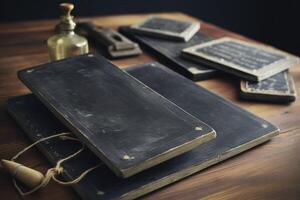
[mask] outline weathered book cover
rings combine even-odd
[[[130,75],[124,72],[100,55],[87,54],[66,59],[23,70],[18,73],[19,77],[46,106],[79,138],[105,163],[119,176],[128,177],[190,150],[214,138],[216,134],[213,129],[154,91]]]
[[[105,165],[98,168],[73,187],[82,198],[87,200],[112,199],[133,199],[172,183],[210,166],[247,150],[270,139],[278,133],[277,127],[218,96],[195,84],[191,81],[175,73],[163,66],[157,63],[150,63],[130,68],[129,67],[128,72],[129,73],[195,116],[213,127],[218,134],[216,138],[190,151],[126,179],[119,178]],[[30,138],[34,141],[47,136],[61,132],[67,131],[67,129],[33,94],[29,95],[13,98],[8,101],[8,107],[9,111]],[[72,179],[85,170],[101,162],[91,151],[87,149],[75,158],[63,164],[65,171],[65,178]],[[78,144],[54,139],[42,143],[39,147],[50,161],[54,163],[58,160],[72,153],[78,149]]]
[[[206,42],[212,39],[198,32],[187,42],[175,41],[165,40],[167,39],[155,38],[137,34],[128,27],[120,27],[119,30],[124,34],[143,45],[144,47],[148,48],[150,53],[158,55],[163,63],[167,64],[168,67],[177,72],[194,81],[202,80],[210,78],[216,75],[216,70],[211,68],[207,65],[197,63],[184,58],[183,57],[181,51],[185,48]]]

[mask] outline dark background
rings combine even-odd
[[[277,0],[272,1],[252,0],[182,0],[78,0],[74,1],[75,9],[72,15],[79,16],[88,16],[117,14],[136,13],[162,12],[169,11],[180,11],[186,13],[203,20],[220,26],[235,32],[245,35],[249,37],[272,45],[295,54],[300,55],[300,21],[300,16],[299,12],[300,8],[300,1],[294,0]],[[59,14],[58,9],[58,4],[62,2],[73,2],[69,0],[64,1],[56,0],[1,0],[0,7],[0,21],[18,21],[42,19],[57,18]]]

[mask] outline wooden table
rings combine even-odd
[[[300,199],[300,104],[299,100],[290,105],[281,105],[245,102],[238,99],[238,91],[239,83],[225,78],[217,78],[201,82],[199,84],[279,126],[282,133],[269,142],[187,178],[143,197],[143,199],[242,199]],[[5,102],[10,97],[30,92],[17,78],[16,72],[21,69],[43,63],[48,61],[46,41],[53,33],[53,28],[57,21],[53,20],[50,21],[34,21],[0,24],[0,145],[0,158],[10,158],[31,142],[20,134],[21,130],[7,112]],[[26,199],[80,199],[70,187],[64,187],[51,182],[46,188],[33,195],[26,197]],[[148,15],[124,15],[120,16],[110,16],[89,18],[98,25],[115,27],[121,25],[126,25],[138,22]],[[32,150],[22,157],[21,162],[44,172],[49,166],[49,162],[36,150]],[[0,175],[0,199],[21,199],[12,184],[11,178],[1,170]],[[229,36],[244,39],[246,38],[217,27],[207,23],[202,23],[201,32],[216,37]],[[139,57],[123,59],[112,61],[120,67],[141,63],[156,59],[145,53]],[[292,73],[295,80],[298,93],[300,86],[300,66],[292,68]],[[195,19],[180,13],[162,13],[158,15],[181,19]]]

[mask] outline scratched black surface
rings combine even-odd
[[[277,74],[269,78],[259,82],[254,82],[246,81],[244,82],[244,86],[245,87],[241,88],[240,94],[241,98],[248,100],[261,101],[271,102],[276,103],[289,103],[295,101],[296,99],[295,87],[293,81],[289,80],[293,78],[292,77],[288,71],[288,70],[285,71]]]
[[[126,35],[136,41],[140,43],[149,49],[150,53],[154,53],[162,58],[161,61],[166,64],[168,64],[167,66],[181,74],[195,81],[200,80],[206,79],[215,76],[216,70],[212,69],[208,66],[191,61],[186,59],[182,57],[181,53],[182,49],[202,43],[206,42],[213,39],[209,37],[202,34],[198,32],[187,42],[166,40],[164,39],[152,37],[141,35],[137,33],[132,32],[129,27],[120,27],[119,30]],[[191,68],[195,68],[202,72],[198,74],[192,74],[188,69]]]
[[[185,31],[185,30],[192,24],[188,22],[175,20],[163,18],[162,18],[155,17],[151,18],[144,23],[140,25],[141,28],[145,28],[149,29],[167,31],[177,33],[181,33]]]
[[[187,113],[180,108],[112,64],[102,56],[89,54],[70,58],[63,60],[20,71],[19,76],[21,79],[58,118],[67,126],[81,139],[85,142],[88,147],[119,175],[126,177],[138,172],[135,167],[147,160],[154,158],[159,158],[161,154],[172,151],[183,144],[192,142],[196,139],[202,137],[200,140],[207,140],[207,137],[213,138],[212,129],[208,126],[193,116]],[[129,168],[134,170],[128,173],[121,174],[122,170],[125,170]],[[178,150],[173,156],[183,153],[183,150]],[[137,168],[141,171],[150,166]],[[196,130],[196,127],[201,127],[203,130]]]
[[[171,100],[186,110],[213,127],[217,133],[217,138],[191,151],[181,155],[136,175],[126,179],[119,178],[104,165],[94,171],[74,187],[83,199],[95,200],[98,199],[116,199],[127,193],[135,190],[141,187],[151,183],[194,166],[199,166],[206,161],[218,158],[218,156],[223,154],[231,150],[237,152],[241,150],[241,145],[254,140],[259,138],[269,133],[277,130],[277,128],[271,124],[238,107],[222,98],[195,84],[189,80],[175,73],[163,66],[157,63],[149,63],[127,69],[129,73],[150,87]],[[60,132],[66,131],[66,129],[44,106],[34,95],[30,94],[29,95],[13,98],[8,101],[8,108],[29,137],[34,141],[40,138],[45,137]],[[101,161],[88,150],[81,154],[76,158],[64,163],[65,175],[71,179],[77,176],[79,172],[92,166]],[[73,152],[79,146],[75,143],[71,143],[67,144],[56,140],[52,140],[41,144],[40,148],[53,164],[60,158]]]
[[[289,73],[285,71],[277,74],[269,78],[259,82],[254,82],[246,81],[246,85],[247,89],[253,90],[259,92],[269,91],[270,92],[275,92],[277,91],[282,93],[287,92],[289,92],[290,88],[289,86],[289,82],[287,78],[287,73]]]
[[[200,48],[195,51],[221,59],[247,69],[254,70],[260,69],[266,66],[276,62],[280,60],[285,59],[285,56],[276,54],[266,50],[259,48],[239,43],[232,41],[223,41],[225,42],[210,45],[205,47]]]

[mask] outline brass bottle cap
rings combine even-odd
[[[74,5],[70,3],[61,3],[60,6],[61,12],[63,16],[72,16],[70,15],[72,10],[74,9]]]
[[[73,20],[73,15],[72,17],[71,12],[74,8],[74,5],[70,3],[61,3],[60,5],[61,17],[60,15],[61,21],[57,27],[59,31],[70,31],[74,30],[76,25],[74,21]]]

